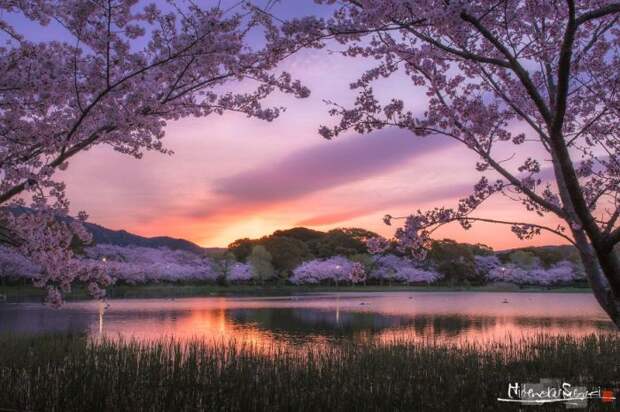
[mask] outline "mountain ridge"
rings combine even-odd
[[[95,243],[108,244],[112,244],[120,246],[135,246],[156,248],[161,247],[166,247],[173,250],[183,250],[195,253],[203,254],[217,248],[205,248],[185,239],[175,238],[166,236],[146,237],[129,232],[123,229],[119,230],[113,230],[94,223],[86,222],[85,226],[89,232],[93,235],[93,239]]]

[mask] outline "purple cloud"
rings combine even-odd
[[[250,202],[257,203],[290,200],[315,192],[366,178],[395,168],[415,156],[428,153],[449,145],[451,141],[445,138],[432,136],[420,138],[407,131],[392,129],[366,135],[352,136],[333,141],[325,141],[313,147],[295,152],[283,158],[245,172],[216,181],[214,187],[215,192],[241,202]]]
[[[382,210],[392,208],[395,214],[404,208],[405,214],[413,212],[412,206],[423,202],[428,203],[448,200],[452,200],[456,203],[456,199],[466,196],[472,191],[473,184],[465,183],[452,185],[438,187],[419,192],[403,194],[403,195],[385,200],[381,200],[367,204],[365,208],[339,213],[329,213],[317,215],[313,215],[297,222],[294,226],[319,226],[331,224],[337,224],[348,221],[355,218],[372,214]],[[445,206],[454,206],[454,204],[449,204]]]

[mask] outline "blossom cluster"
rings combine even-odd
[[[410,284],[417,283],[431,283],[440,279],[441,275],[434,271],[421,268],[415,265],[413,261],[407,258],[403,258],[393,255],[374,257],[373,263],[366,269],[361,263],[352,261],[342,256],[333,257],[328,259],[315,259],[303,263],[293,271],[293,276],[288,280],[294,284],[346,283],[356,284],[368,280],[397,282]]]
[[[87,262],[79,258],[75,254],[72,246],[74,242],[87,243],[91,241],[91,235],[87,231],[80,220],[64,219],[50,210],[31,211],[15,214],[2,210],[0,214],[12,229],[12,234],[17,240],[17,246],[13,246],[13,253],[21,254],[22,258],[36,266],[38,270],[34,273],[30,272],[34,285],[47,290],[47,301],[53,306],[61,306],[63,294],[71,291],[71,285],[78,281],[87,285],[88,290],[94,298],[101,298],[105,296],[105,288],[111,285],[113,281],[103,264],[91,261]]]
[[[249,264],[238,262],[236,262],[229,268],[226,274],[226,281],[233,283],[241,283],[250,281],[254,279],[254,272],[252,266]]]
[[[22,254],[17,252],[14,248],[0,246],[0,277],[7,279],[20,279],[24,278],[28,279],[32,279],[40,276],[41,269]]]
[[[502,281],[522,285],[541,285],[545,286],[569,283],[583,278],[573,263],[566,261],[561,261],[548,268],[544,268],[539,265],[534,265],[528,268],[521,267],[512,263],[503,264],[495,257],[484,257],[487,259],[479,259],[482,257],[477,257],[477,263],[486,271],[488,280],[494,282]]]
[[[426,269],[419,267],[412,259],[401,257],[394,255],[385,255],[383,256],[374,256],[374,270],[370,273],[370,278],[385,281],[391,281],[410,284],[421,283],[429,284],[441,279],[442,275],[431,269]]]
[[[304,262],[293,270],[293,275],[289,278],[289,282],[296,284],[318,284],[326,282],[345,283],[357,283],[365,280],[366,276],[362,266],[358,262],[354,262],[342,256],[337,256],[327,259],[316,259]]]

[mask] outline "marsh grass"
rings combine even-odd
[[[280,410],[303,411],[452,411],[515,410],[519,408],[497,402],[497,397],[505,395],[509,382],[537,382],[541,378],[561,378],[568,382],[592,387],[620,380],[620,336],[602,334],[583,338],[539,336],[513,339],[486,345],[395,341],[381,345],[371,343],[322,345],[303,349],[276,345],[268,348],[230,343],[214,344],[204,341],[179,341],[168,339],[152,342],[108,340],[90,340],[81,336],[0,337],[0,410],[73,411],[227,411]],[[615,410],[613,406],[605,407],[597,401],[591,401],[592,410]],[[564,410],[564,406],[555,406],[553,410]]]

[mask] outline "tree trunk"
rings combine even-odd
[[[598,260],[603,271],[605,275],[615,296],[620,296],[620,260],[616,253],[613,249],[608,252],[604,252],[597,250],[597,254]]]
[[[593,291],[593,293],[599,304],[612,320],[618,329],[620,329],[620,302],[619,295],[614,293],[607,279],[613,277],[614,273],[607,273],[600,263],[596,253],[588,241],[584,232],[580,231],[573,231],[574,238],[590,285]],[[608,270],[613,269],[609,265]]]
[[[562,171],[558,159],[558,153],[551,151],[555,176],[559,194],[563,204],[563,208],[568,216],[567,223],[570,228],[578,250],[590,285],[599,304],[620,331],[620,288],[618,284],[620,279],[620,263],[614,251],[603,253],[594,249],[583,228],[575,229],[573,224],[581,222],[576,212]]]

